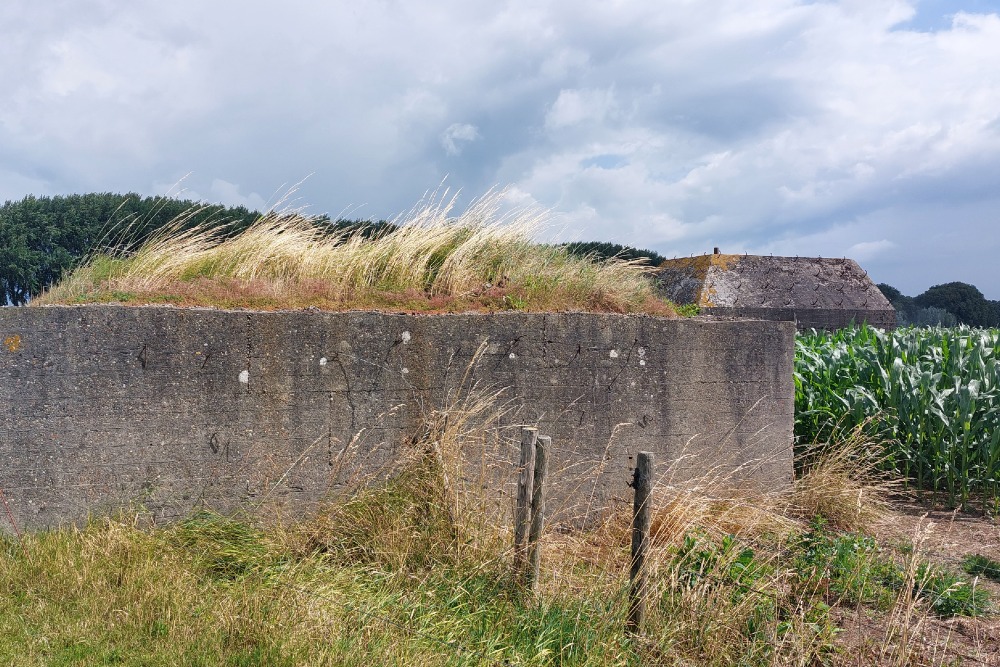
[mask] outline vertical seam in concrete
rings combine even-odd
[[[542,329],[541,333],[542,345],[542,352],[541,357],[544,363],[547,361],[547,351],[549,342],[547,336],[547,329],[548,319],[547,315],[543,313],[542,316]]]

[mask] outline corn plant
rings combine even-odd
[[[796,393],[796,434],[799,445],[828,439],[834,428],[868,424],[874,434],[890,442],[886,463],[919,488],[946,496],[951,504],[966,504],[974,494],[995,507],[1000,499],[1000,387],[998,383],[998,346],[1000,331],[968,328],[907,328],[889,332],[865,327],[828,332],[812,332],[798,336],[796,344],[795,381]]]

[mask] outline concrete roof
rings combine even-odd
[[[665,261],[657,273],[664,296],[679,304],[693,303],[703,308],[757,308],[892,311],[892,306],[855,260],[805,257],[787,257],[711,254]]]

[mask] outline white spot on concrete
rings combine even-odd
[[[326,357],[322,357],[319,361],[320,366],[324,366],[327,365],[328,361]]]
[[[614,359],[618,358],[619,354],[618,354],[617,350],[613,349],[610,352],[610,358]]]
[[[640,346],[637,350],[638,356],[641,358],[645,357],[646,352],[645,348],[641,347]]]
[[[408,368],[402,366],[401,373],[404,374],[404,375],[409,373]]]
[[[508,355],[509,357],[509,359],[516,359],[516,354],[512,352]]]
[[[407,344],[411,339],[411,335],[409,331],[403,331],[401,335],[402,343]]]
[[[239,374],[239,381],[244,384],[249,384],[249,370],[242,370]]]
[[[646,361],[644,360],[640,360],[639,362],[640,366],[644,366],[646,365]]]

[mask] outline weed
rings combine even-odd
[[[673,305],[678,315],[682,317],[693,317],[700,314],[700,307],[696,304],[685,304],[681,305]]]
[[[928,601],[933,612],[941,617],[964,616],[976,617],[987,613],[992,609],[988,591],[965,581],[957,574],[946,569],[932,566],[924,561],[917,570],[916,584],[918,588],[918,595]]]
[[[1000,583],[1000,561],[991,558],[980,554],[969,554],[964,559],[962,565],[965,572],[974,576],[983,576],[996,582]]]
[[[824,519],[814,520],[810,530],[793,545],[796,570],[807,588],[822,592],[837,603],[867,603],[886,610],[898,599],[902,589],[911,588],[914,598],[924,600],[934,614],[944,617],[961,616],[976,617],[988,612],[991,606],[988,592],[965,581],[958,575],[920,559],[911,551],[911,561],[915,567],[911,576],[872,537],[853,533],[837,534],[828,531]]]
[[[827,531],[825,520],[816,519],[810,529],[793,544],[794,557],[793,564],[800,579],[800,584],[807,589],[823,593],[831,602],[858,603],[869,603],[886,610],[895,599],[902,580],[902,573],[890,557],[885,554],[873,538],[857,534],[833,534]]]

